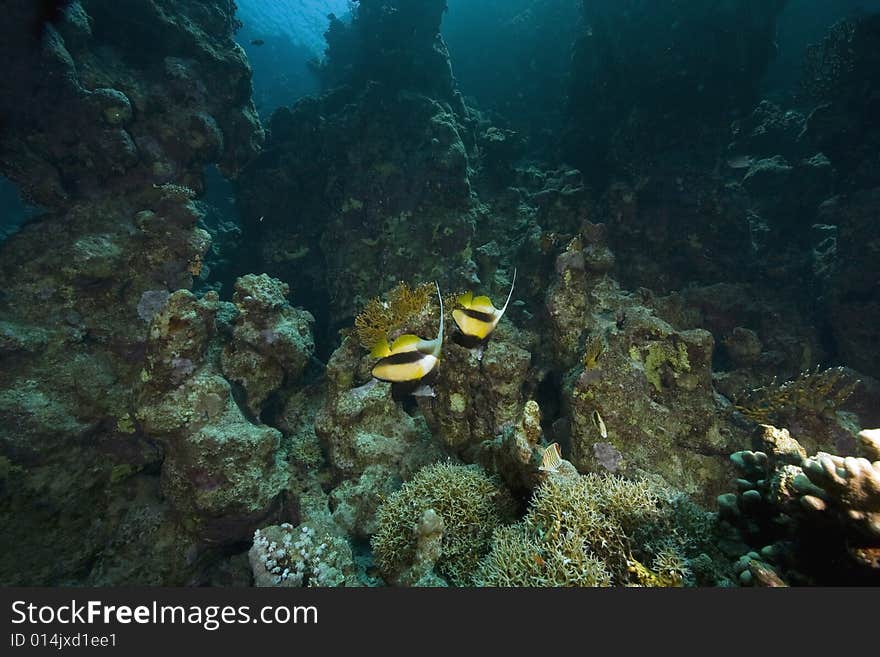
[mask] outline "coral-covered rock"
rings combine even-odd
[[[429,425],[444,444],[455,451],[466,452],[468,448],[499,435],[504,429],[513,427],[519,417],[526,399],[524,395],[529,386],[531,354],[518,344],[523,337],[499,327],[485,345],[477,350],[468,349],[450,341],[446,343],[436,382],[432,384],[435,396],[419,398],[419,405]]]
[[[239,314],[233,322],[232,340],[224,346],[221,361],[224,375],[228,380],[241,384],[246,392],[249,411],[258,417],[267,399],[285,383],[294,383],[303,372],[314,352],[314,343],[310,327],[315,319],[306,311],[290,307],[287,302],[289,286],[264,274],[259,276],[249,274],[236,280],[234,299]]]
[[[315,421],[315,431],[327,447],[329,460],[334,468],[349,477],[363,473],[369,466],[378,464],[392,466],[400,475],[408,477],[429,458],[438,454],[423,419],[408,415],[392,396],[389,384],[376,381],[372,381],[358,387],[331,393]]]
[[[582,250],[577,240],[568,246],[565,266],[560,267],[556,283],[548,293],[547,307],[554,322],[553,338],[563,362],[569,368],[563,394],[569,428],[571,461],[582,471],[656,472],[682,491],[699,496],[723,484],[728,467],[720,456],[726,446],[735,445],[736,435],[721,421],[712,384],[713,335],[702,329],[676,330],[605,276],[591,275],[572,263]],[[580,360],[572,363],[572,355],[580,352]]]
[[[258,523],[268,515],[287,481],[287,471],[280,459],[279,450],[281,433],[270,427],[256,424],[247,418],[236,402],[229,382],[223,378],[209,352],[218,305],[214,292],[199,301],[190,292],[178,291],[171,295],[166,305],[151,322],[145,366],[141,377],[144,382],[136,417],[143,430],[161,443],[165,451],[162,473],[163,491],[188,528],[201,537],[217,542],[232,542],[250,534]]]
[[[196,225],[202,214],[193,202],[207,164],[215,162],[232,175],[257,151],[263,135],[250,98],[250,69],[233,38],[234,4],[223,0],[211,3],[85,0],[66,3],[56,22],[37,25],[39,3],[17,0],[5,4],[0,49],[5,74],[0,81],[0,110],[4,126],[0,142],[0,173],[18,184],[25,201],[42,206],[42,213],[0,244],[0,307],[2,368],[15,374],[0,380],[0,451],[13,474],[2,512],[5,527],[17,527],[15,560],[0,564],[0,580],[28,584],[184,584],[208,581],[217,554],[203,560],[197,539],[176,521],[171,503],[161,499],[157,474],[164,454],[137,416],[143,367],[148,325],[175,289],[190,287],[200,271],[210,237]],[[205,324],[199,318],[181,317],[183,324],[163,334],[169,348],[155,362],[155,375],[171,387],[189,378],[205,346]],[[28,461],[38,453],[39,465]]]

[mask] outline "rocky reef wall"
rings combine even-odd
[[[192,471],[206,455],[186,453],[186,442],[215,441],[214,459],[231,455],[225,442],[269,440],[263,461],[250,452],[239,455],[254,468],[234,475],[247,479],[246,488],[275,467],[275,436],[254,417],[244,418],[230,395],[230,382],[203,365],[214,323],[217,298],[198,301],[185,291],[199,275],[211,236],[198,226],[200,211],[193,201],[203,189],[203,169],[212,162],[232,177],[257,153],[264,136],[251,101],[249,65],[233,39],[235,5],[231,2],[137,1],[124,3],[89,0],[69,3],[54,22],[42,22],[33,2],[8,2],[0,49],[6,72],[0,85],[0,170],[46,211],[0,245],[0,358],[5,373],[0,388],[4,544],[0,579],[6,583],[49,584],[193,583],[207,579],[205,551],[238,539],[233,529],[213,536],[199,527],[211,516],[228,512],[219,505],[191,499],[199,478]],[[215,402],[197,430],[190,415],[171,424],[166,415],[182,412],[189,401],[173,397],[189,379]],[[261,517],[268,512],[277,488],[235,501]],[[202,478],[219,476],[217,460],[200,466]],[[155,427],[155,406],[166,410],[165,432]],[[237,421],[236,437],[217,434]],[[190,484],[175,483],[183,471]]]

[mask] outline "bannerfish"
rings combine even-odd
[[[474,297],[472,292],[468,292],[457,299],[458,304],[463,307],[453,311],[453,317],[462,335],[469,342],[478,343],[486,339],[493,331],[504,314],[511,300],[516,278],[516,269],[514,269],[511,287],[506,302],[500,310],[495,308],[490,299],[486,296]]]
[[[439,288],[439,284],[435,283],[440,301],[440,323],[437,337],[432,340],[426,340],[416,335],[410,334],[401,335],[389,346],[386,340],[383,340],[372,349],[371,356],[380,359],[372,369],[372,375],[379,380],[395,383],[410,383],[420,381],[432,372],[439,362],[443,343],[443,300]]]

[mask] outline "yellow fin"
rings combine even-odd
[[[383,358],[388,356],[392,353],[390,348],[386,339],[382,339],[373,346],[370,353],[372,358]]]
[[[482,340],[490,334],[495,327],[495,323],[485,322],[470,316],[460,309],[453,310],[453,318],[461,332],[465,335]]]
[[[481,312],[496,314],[497,310],[488,296],[480,296],[473,299],[470,306],[471,309]]]
[[[418,343],[422,342],[422,338],[413,334],[404,334],[395,339],[390,348],[390,354],[394,354],[416,350]]]
[[[469,308],[473,300],[473,291],[469,291],[459,296],[458,296],[456,300],[458,304],[465,308]]]

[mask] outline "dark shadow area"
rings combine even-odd
[[[43,211],[40,207],[27,204],[22,200],[18,186],[6,177],[0,176],[0,243],[18,231],[25,222],[40,215]]]

